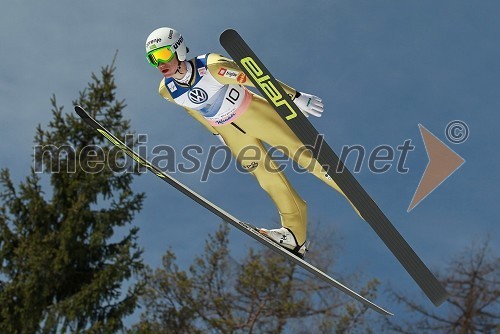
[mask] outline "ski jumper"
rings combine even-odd
[[[172,78],[166,78],[161,81],[159,91],[162,97],[183,107],[193,117],[214,134],[220,135],[243,168],[255,176],[263,189],[269,194],[279,211],[282,226],[292,230],[299,245],[305,243],[307,231],[307,207],[305,202],[293,188],[282,171],[278,171],[278,166],[268,154],[263,144],[265,142],[274,147],[283,147],[286,154],[304,168],[345,196],[333,180],[316,160],[265,99],[243,87],[254,85],[232,60],[217,54],[204,54],[188,61],[192,69],[192,74],[188,84],[182,84]],[[293,99],[298,94],[296,90],[280,82],[286,93]]]

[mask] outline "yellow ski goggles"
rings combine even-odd
[[[154,67],[158,67],[160,62],[167,63],[172,60],[173,56],[174,58],[175,51],[172,51],[170,45],[169,45],[154,50],[147,53],[147,58],[149,63]]]

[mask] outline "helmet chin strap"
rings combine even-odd
[[[180,72],[182,64],[182,61],[179,60],[177,53],[175,54],[176,58],[177,62],[178,60],[178,65],[177,69],[175,73],[184,74]]]
[[[177,69],[175,73],[183,74],[180,72],[182,62],[178,61],[178,65]]]
[[[183,77],[179,79],[174,79],[177,81],[184,84],[188,84],[191,78],[193,70],[191,65],[190,62],[186,62],[186,71],[187,72],[183,73],[180,71],[181,67],[181,63],[179,63],[177,70],[175,73],[180,73],[178,74],[183,75]]]

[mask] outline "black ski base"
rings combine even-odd
[[[357,209],[365,220],[377,234],[431,301],[437,306],[443,303],[448,295],[445,289],[414,251],[368,194],[349,171],[327,143],[323,140],[321,145],[317,145],[316,141],[323,138],[293,102],[276,80],[238,33],[234,30],[228,29],[221,34],[220,43],[261,93],[275,109],[290,128],[298,137],[305,146],[313,147],[313,155],[326,170],[328,174],[336,183]]]

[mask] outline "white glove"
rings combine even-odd
[[[323,105],[322,101],[319,97],[305,93],[297,92],[297,96],[293,101],[306,117],[310,117],[308,116],[311,115],[318,117],[322,116],[323,109]]]

